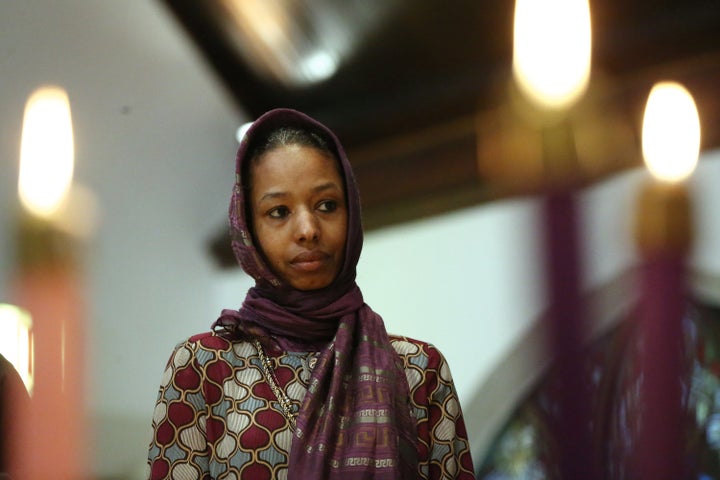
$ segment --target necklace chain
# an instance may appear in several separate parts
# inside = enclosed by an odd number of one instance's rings
[[[272,391],[276,397],[281,408],[282,412],[287,419],[293,432],[296,430],[296,422],[297,412],[293,412],[291,400],[288,396],[280,387],[274,372],[274,368],[270,359],[266,354],[259,340],[255,339],[254,338],[253,343],[258,352],[266,380]]]

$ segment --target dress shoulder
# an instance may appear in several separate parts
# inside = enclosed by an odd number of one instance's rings
[[[212,332],[204,332],[193,335],[186,339],[178,343],[178,346],[187,346],[209,350],[217,350],[224,351],[230,349],[232,346],[232,342],[224,337],[219,336]]]
[[[174,348],[171,356],[171,360],[180,353],[185,353],[189,354],[193,357],[198,357],[211,356],[219,358],[243,357],[249,355],[253,355],[255,351],[249,342],[230,340],[218,335],[213,332],[205,332],[193,335],[177,343]]]
[[[410,366],[423,369],[428,368],[435,370],[440,369],[448,370],[446,373],[449,375],[449,371],[445,357],[436,346],[430,343],[405,336],[393,335],[389,335],[389,339],[391,344],[403,361],[406,369]]]
[[[402,353],[406,351],[422,351],[429,355],[432,354],[437,354],[442,356],[438,348],[431,343],[406,336],[391,334],[388,335],[390,342],[398,353]]]

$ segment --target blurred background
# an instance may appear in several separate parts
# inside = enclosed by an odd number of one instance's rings
[[[7,294],[16,266],[18,201],[17,186],[20,138],[25,100],[39,85],[54,84],[67,90],[72,110],[75,145],[75,185],[84,188],[97,218],[82,248],[86,298],[88,411],[92,426],[91,455],[95,478],[143,479],[152,412],[163,367],[177,341],[208,329],[222,308],[238,308],[251,281],[229,259],[225,231],[227,204],[233,181],[237,129],[269,108],[285,106],[301,109],[331,126],[345,144],[358,175],[368,231],[357,277],[367,302],[384,317],[388,331],[430,341],[448,358],[464,410],[476,467],[513,408],[540,376],[545,363],[538,321],[545,309],[537,190],[538,160],[530,130],[514,110],[511,84],[512,2],[413,2],[253,1],[221,2],[65,0],[0,0],[0,303],[10,301]],[[572,118],[583,139],[579,146],[583,289],[591,300],[594,330],[603,330],[635,300],[631,273],[638,257],[632,231],[639,184],[646,178],[638,142],[642,111],[651,84],[666,79],[684,81],[697,100],[703,132],[700,164],[690,182],[695,205],[695,243],[690,259],[696,291],[713,301],[718,297],[720,221],[712,209],[720,202],[719,106],[715,87],[720,79],[720,3],[699,1],[609,2],[595,6],[593,76],[587,95]]]

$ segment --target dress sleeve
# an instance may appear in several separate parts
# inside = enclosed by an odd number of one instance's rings
[[[415,414],[418,421],[420,477],[429,480],[453,479],[460,480],[474,480],[474,472],[466,429],[460,405],[448,364],[441,352],[430,344],[421,344],[422,354],[408,358],[409,363],[406,367]]]
[[[178,344],[171,355],[164,371],[152,420],[152,438],[149,445],[148,462],[148,476],[149,480],[170,479],[210,479],[208,464],[209,460],[209,450],[206,435],[206,409],[202,385],[203,374],[196,357],[197,343],[187,341]]]

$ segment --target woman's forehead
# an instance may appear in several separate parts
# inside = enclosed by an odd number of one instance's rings
[[[325,183],[332,181],[343,184],[342,176],[337,159],[326,152],[315,148],[302,145],[290,145],[279,147],[267,151],[253,162],[251,169],[255,184],[270,185],[274,183],[287,183],[312,184],[318,182]]]
[[[250,160],[248,169],[249,179],[253,184],[256,180],[255,177],[259,166],[267,164],[268,159],[272,160],[272,170],[275,175],[286,171],[298,171],[304,168],[318,167],[309,160],[317,158],[323,160],[323,168],[332,168],[344,185],[345,174],[343,166],[339,157],[330,151],[307,145],[300,143],[291,143],[293,144],[278,145],[261,153]],[[264,167],[263,171],[268,170]]]

